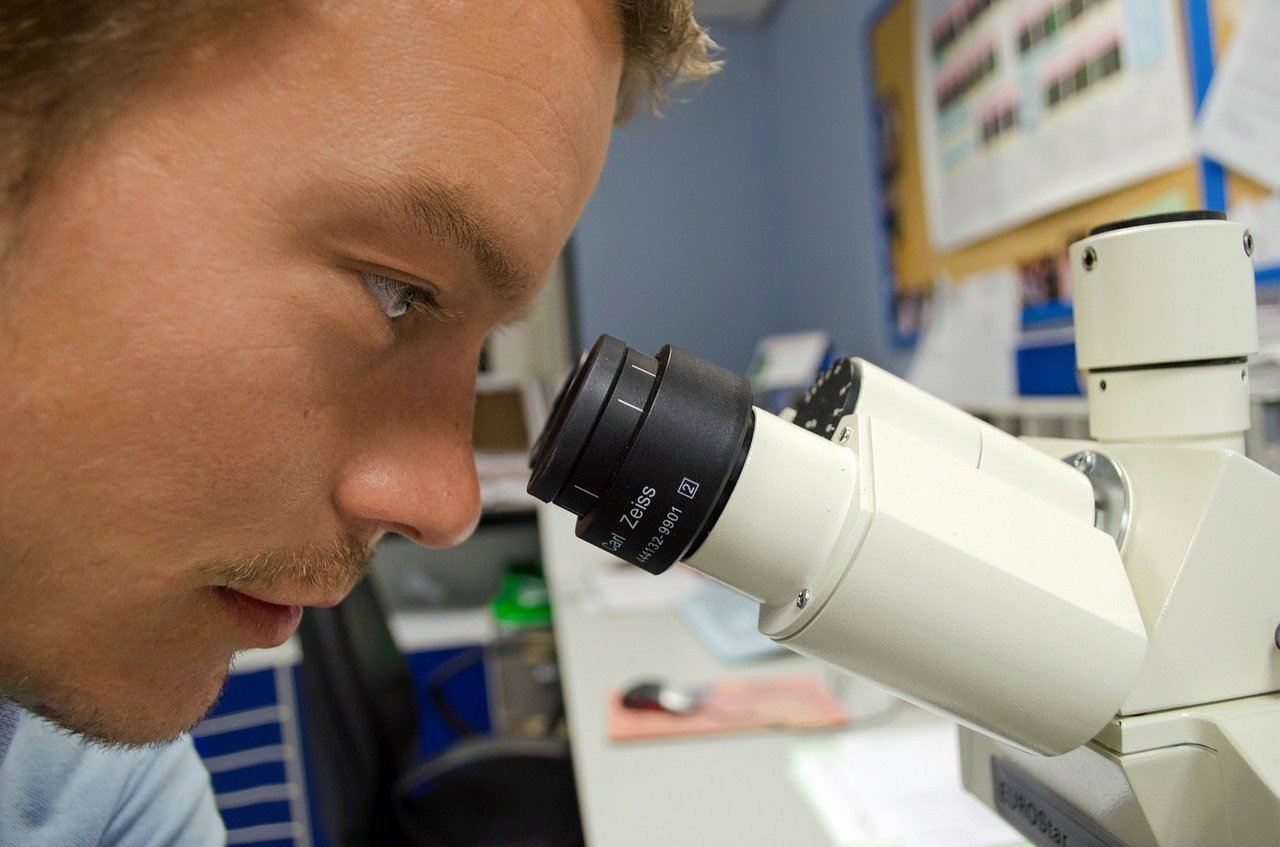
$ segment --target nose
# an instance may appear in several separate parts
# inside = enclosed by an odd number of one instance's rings
[[[451,547],[468,538],[480,519],[481,500],[471,441],[472,414],[474,406],[474,371],[465,387],[428,398],[395,411],[384,404],[370,411],[369,423],[353,447],[334,494],[336,509],[358,537],[370,537],[385,531],[396,532],[428,547]]]

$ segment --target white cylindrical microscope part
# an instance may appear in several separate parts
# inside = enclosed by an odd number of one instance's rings
[[[1027,750],[1058,755],[1086,743],[1113,717],[1132,686],[1145,654],[1146,634],[1116,546],[1109,536],[1067,513],[884,422],[859,416],[850,445],[859,457],[859,522],[865,532],[842,541],[831,562],[842,570],[829,593],[812,597],[800,625],[778,639],[786,646],[858,675],[912,701]]]
[[[1073,289],[1077,360],[1087,377],[1091,432],[1099,440],[1198,444],[1242,449],[1242,434],[1249,426],[1249,402],[1245,358],[1257,350],[1256,296],[1248,232],[1242,224],[1221,220],[1184,220],[1133,225],[1093,235],[1072,245],[1069,251]]]
[[[1117,371],[1088,374],[1087,379],[1091,435],[1102,442],[1131,441],[1225,448],[1242,452],[1242,434],[1251,426],[1247,369],[1244,363]]]
[[[1246,228],[1242,224],[1219,220],[1193,220],[1133,226],[1093,235],[1070,246],[1077,361],[1084,370],[1243,357],[1257,350],[1256,295],[1252,263],[1245,247]]]
[[[794,602],[802,589],[812,581],[812,574],[825,569],[841,530],[850,513],[857,488],[856,458],[850,451],[760,409],[754,409],[755,423],[750,449],[731,496],[712,531],[687,564],[767,606]]]
[[[1092,526],[1094,519],[1094,495],[1088,480],[1076,470],[1022,443],[1015,438],[862,359],[853,359],[857,399],[853,412],[883,421],[955,457],[970,467],[980,468]]]

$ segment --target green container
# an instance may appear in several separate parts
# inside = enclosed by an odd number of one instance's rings
[[[536,567],[522,566],[507,571],[504,575],[492,604],[494,618],[499,627],[511,629],[548,626],[551,620],[551,609],[547,585],[541,574],[536,572]]]

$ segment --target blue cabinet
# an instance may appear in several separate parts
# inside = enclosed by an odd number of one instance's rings
[[[287,663],[247,672],[232,672],[216,707],[192,733],[197,750],[209,769],[219,809],[228,828],[228,845],[310,845],[314,843],[306,789],[305,770],[296,704],[295,664]]]
[[[269,653],[270,660],[250,669],[233,671],[215,708],[192,732],[197,750],[210,771],[218,807],[228,828],[228,845],[323,847],[328,844],[310,804],[297,679],[297,651],[290,646]],[[443,750],[457,738],[426,698],[428,676],[437,667],[461,653],[481,651],[480,645],[408,653],[408,658],[418,696],[420,752],[425,759]],[[448,684],[449,701],[467,723],[482,732],[489,732],[490,720],[483,663],[477,662],[456,674]]]

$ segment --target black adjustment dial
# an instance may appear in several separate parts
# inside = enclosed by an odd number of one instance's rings
[[[860,379],[851,359],[841,357],[823,372],[805,393],[796,408],[795,424],[829,439],[834,433],[839,419],[853,412],[857,399]]]

